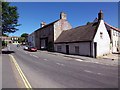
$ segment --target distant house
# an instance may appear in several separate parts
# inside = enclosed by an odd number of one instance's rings
[[[8,45],[8,43],[12,43],[11,37],[3,36],[2,36],[1,40],[6,42]]]
[[[18,43],[19,37],[15,36],[13,36],[11,37],[12,43],[13,44],[18,44],[19,42]]]
[[[18,44],[18,41],[19,37],[15,36],[11,36],[5,37],[7,36],[2,36],[2,41],[3,41],[7,42],[8,45],[9,43],[12,44]]]
[[[102,55],[109,54],[110,52],[110,39],[109,35],[107,31],[107,29],[104,23],[103,16],[103,14],[101,10],[98,15],[98,21],[96,22],[97,21],[90,23],[86,24],[88,25],[81,26],[65,31],[64,30],[56,41],[55,44],[55,51],[69,54],[75,54],[88,56],[95,57],[104,56]]]
[[[35,40],[34,38],[35,41],[33,45],[34,45],[39,49],[47,50],[52,51],[54,51],[54,43],[59,36],[62,32],[62,31],[67,30],[72,28],[72,27],[68,21],[67,20],[67,15],[65,13],[61,12],[60,15],[60,19],[57,20],[49,24],[44,23],[46,22],[41,22],[41,28],[40,28],[34,32]],[[28,38],[30,38],[29,36]]]
[[[120,29],[114,27],[105,22],[106,27],[109,33],[110,38],[111,42],[110,44],[111,48],[111,52],[114,53],[120,53]]]

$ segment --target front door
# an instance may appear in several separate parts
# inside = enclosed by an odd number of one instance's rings
[[[98,43],[94,42],[94,55],[95,59],[97,55],[97,44]]]
[[[69,45],[66,45],[66,54],[69,54]]]

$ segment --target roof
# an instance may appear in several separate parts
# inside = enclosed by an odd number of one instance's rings
[[[88,41],[92,41],[96,33],[99,23],[97,22],[93,22],[95,23],[90,23],[86,25],[77,27],[69,30],[63,31],[60,35],[55,42],[56,43],[64,43],[75,42]]]
[[[112,26],[105,22],[105,27],[106,25],[107,30],[113,29],[120,32],[120,29]]]
[[[48,24],[36,30],[37,31],[47,27],[55,23],[61,19],[57,19],[59,20],[55,20],[55,21]]]

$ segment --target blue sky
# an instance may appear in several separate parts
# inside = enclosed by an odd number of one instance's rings
[[[23,25],[20,26],[16,28],[20,29],[16,32],[12,34],[9,35],[12,36],[19,36],[23,33],[27,33],[29,34],[36,30],[36,29],[40,28],[40,24],[42,20],[48,24],[60,18],[60,12],[65,12],[67,15],[67,19],[73,27],[75,27],[83,25],[87,23],[88,21],[91,22],[95,19],[98,15],[99,10],[102,10],[104,14],[104,18],[105,22],[106,22],[113,26],[117,27],[118,25],[118,3],[116,2],[74,2],[68,3],[70,2],[44,2],[11,2],[12,7],[13,6],[17,6],[18,8],[18,12],[20,17],[19,18],[19,23]]]

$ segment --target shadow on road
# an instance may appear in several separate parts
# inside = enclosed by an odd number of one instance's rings
[[[2,51],[2,54],[7,54],[16,53],[14,51]]]

